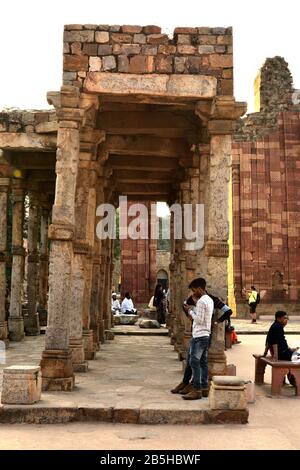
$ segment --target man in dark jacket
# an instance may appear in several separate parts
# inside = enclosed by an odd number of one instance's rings
[[[282,311],[277,311],[275,315],[275,320],[271,326],[269,330],[267,335],[264,355],[265,357],[270,349],[271,355],[274,355],[274,350],[273,346],[277,344],[278,354],[278,360],[283,360],[290,361],[294,352],[298,350],[298,348],[290,348],[287,343],[284,333],[284,328],[288,321],[288,316],[286,312]],[[288,379],[293,386],[295,382],[294,376],[288,373]]]

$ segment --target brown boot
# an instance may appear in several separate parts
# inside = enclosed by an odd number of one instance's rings
[[[202,395],[201,390],[198,390],[193,387],[192,387],[191,391],[187,394],[182,396],[183,399],[188,400],[192,400],[201,399],[202,397]]]
[[[209,388],[205,389],[202,389],[201,391],[203,399],[204,398],[208,397],[209,395]]]
[[[182,390],[181,389],[179,393],[182,395],[185,395],[190,392],[193,388],[193,386],[191,382],[190,384],[186,385]]]
[[[175,388],[171,390],[171,393],[176,394],[181,393],[179,392],[185,388],[188,385],[183,382],[180,383],[180,384],[175,387]]]

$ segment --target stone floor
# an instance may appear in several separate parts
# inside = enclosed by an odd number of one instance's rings
[[[257,324],[252,324],[250,318],[249,320],[232,318],[232,325],[234,325],[237,334],[266,334],[274,320],[273,317],[268,317],[268,319],[261,318],[257,320]],[[290,320],[285,328],[286,334],[300,334],[300,318],[296,320]]]
[[[10,416],[6,421],[23,422],[19,415],[23,413],[25,422],[65,422],[78,420],[77,409],[85,409],[82,420],[94,420],[133,423],[183,423],[198,424],[205,421],[204,415],[208,412],[208,400],[204,399],[190,402],[184,401],[180,396],[171,394],[169,390],[182,379],[182,365],[177,359],[177,355],[170,344],[169,336],[155,336],[116,335],[114,340],[102,345],[96,359],[89,362],[89,373],[76,373],[76,386],[73,392],[45,392],[38,404],[30,406],[0,406],[0,422],[1,412],[9,410]],[[254,360],[251,353],[263,351],[265,338],[263,335],[245,335],[240,337],[242,343],[227,351],[227,363],[237,364],[237,374],[247,380],[254,380]],[[38,337],[26,337],[22,343],[11,343],[6,353],[6,365],[38,364],[44,345],[45,335]],[[291,387],[285,387],[282,396],[273,400],[285,400],[285,407],[297,403],[300,412],[300,401],[292,396],[294,391]],[[267,385],[256,387],[258,400],[264,400],[270,396],[270,368],[267,368],[266,379]],[[291,347],[300,346],[300,335],[288,337],[288,341]],[[5,364],[0,364],[0,390],[2,381],[2,370]],[[250,421],[252,412],[253,405],[250,405]],[[132,332],[135,327],[126,326],[121,328],[132,328]],[[35,410],[35,416],[31,415],[31,410]]]

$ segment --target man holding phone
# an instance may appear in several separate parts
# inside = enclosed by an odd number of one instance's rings
[[[192,307],[186,303],[183,304],[183,308],[192,321],[192,337],[190,342],[183,380],[178,386],[171,390],[172,393],[188,392],[181,395],[184,400],[193,400],[208,396],[209,391],[208,384],[208,352],[211,330],[211,324],[214,307],[214,302],[206,292],[206,281],[202,278],[197,278],[190,283],[189,288],[193,291],[193,296],[197,301],[196,306]],[[190,381],[193,376],[192,384]]]

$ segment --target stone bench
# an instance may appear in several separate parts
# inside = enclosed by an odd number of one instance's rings
[[[113,315],[114,324],[117,325],[133,325],[138,321],[139,317],[139,315],[137,314],[120,314],[118,315]]]
[[[2,404],[32,404],[37,402],[40,400],[41,392],[41,386],[42,384],[40,368],[39,366],[18,366],[5,367],[3,371],[3,382],[1,400]]]
[[[264,379],[265,369],[267,365],[270,365],[272,369],[271,388],[271,395],[280,395],[282,386],[283,384],[284,378],[289,372],[295,377],[296,385],[296,396],[300,396],[300,363],[294,363],[291,361],[287,361],[279,360],[275,357],[259,355],[260,354],[252,354],[255,359],[255,382],[257,385],[261,385],[264,383]]]

